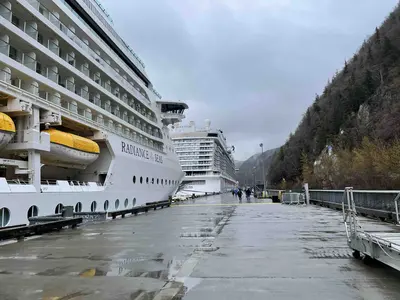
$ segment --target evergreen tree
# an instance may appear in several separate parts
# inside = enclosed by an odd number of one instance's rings
[[[367,55],[367,62],[371,62],[373,59],[372,50],[370,46],[368,46]]]
[[[380,42],[380,32],[378,28],[376,26],[375,33],[375,37],[378,42],[379,44]]]
[[[368,97],[372,95],[374,93],[375,89],[375,84],[372,75],[371,71],[368,68],[365,74],[364,81],[364,85],[363,83],[366,92],[366,96]]]
[[[307,126],[310,126],[311,124],[311,115],[309,107],[306,112],[306,122]]]
[[[280,161],[283,161],[285,157],[284,152],[284,151],[283,147],[280,147],[279,153],[279,157],[278,155]]]

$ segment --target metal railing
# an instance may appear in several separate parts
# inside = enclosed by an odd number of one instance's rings
[[[26,180],[17,179],[13,179],[11,180],[7,180],[7,183],[10,184],[25,185],[29,185],[30,183],[30,182]]]
[[[4,5],[5,4],[0,3],[0,16],[1,16],[11,22],[12,18],[12,11]]]
[[[395,205],[393,200],[400,192],[399,190],[352,190],[354,197],[354,202],[357,207],[371,208],[377,210],[390,211],[395,212]],[[345,190],[320,190],[310,189],[309,192],[310,196],[310,200],[329,203],[342,204],[342,197]]]
[[[33,38],[33,39],[38,40],[38,29],[34,27],[26,22],[24,22],[24,26],[23,31],[28,35]]]
[[[11,72],[9,72],[3,69],[0,69],[0,80],[8,83],[11,84]]]

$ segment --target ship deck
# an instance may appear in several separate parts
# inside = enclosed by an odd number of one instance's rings
[[[367,263],[353,258],[348,245],[341,212],[314,206],[288,206],[255,199],[240,204],[230,193],[191,200],[167,209],[152,211],[144,215],[84,226],[74,230],[66,230],[29,239],[23,242],[3,243],[0,249],[0,299],[141,299],[185,299],[190,300],[211,299],[274,299],[278,300],[295,299],[400,299],[399,272],[378,263]]]

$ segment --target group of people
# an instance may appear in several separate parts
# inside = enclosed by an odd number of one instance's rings
[[[232,190],[232,194],[235,198],[237,196],[239,199],[240,202],[242,198],[243,191],[241,187],[237,187]],[[251,190],[248,186],[245,190],[246,198],[249,202],[251,194]]]

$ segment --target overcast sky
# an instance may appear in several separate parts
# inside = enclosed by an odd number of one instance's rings
[[[146,70],[156,90],[167,100],[182,100],[189,104],[185,122],[194,121],[202,128],[205,119],[210,119],[212,126],[223,130],[229,143],[236,146],[235,159],[243,160],[260,150],[259,143],[264,142],[264,150],[281,146],[296,127],[306,109],[313,101],[316,93],[321,93],[329,77],[342,68],[345,59],[350,58],[362,43],[385,18],[396,4],[398,0],[117,0],[100,0],[113,18],[115,28],[146,64]]]

